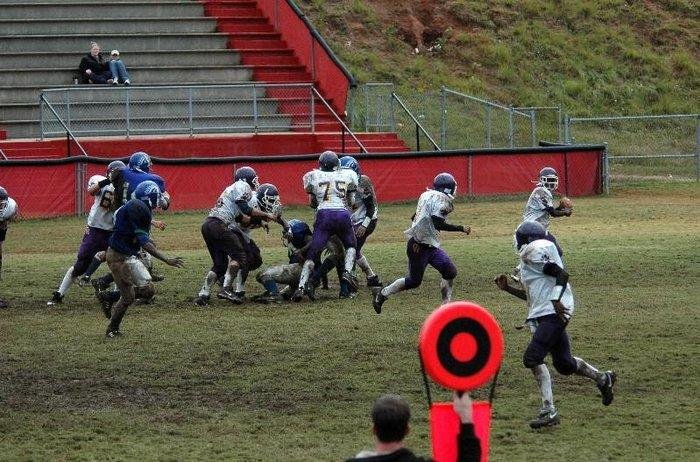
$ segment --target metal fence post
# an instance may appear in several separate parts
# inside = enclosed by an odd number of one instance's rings
[[[253,97],[253,115],[254,133],[258,134],[258,122],[257,91],[256,86],[254,83],[252,87]]]
[[[440,90],[441,96],[441,143],[443,149],[447,149],[447,107],[445,87],[443,85]]]
[[[531,135],[532,145],[533,147],[537,146],[536,121],[536,113],[535,109],[531,109],[530,112]]]
[[[560,144],[562,141],[562,109],[560,105],[557,110],[557,140]]]
[[[126,137],[129,138],[130,136],[130,91],[128,85],[126,88],[125,105],[126,127]]]
[[[610,191],[610,172],[609,155],[608,146],[607,142],[603,144],[605,147],[603,153],[603,184],[604,194],[608,195]]]
[[[193,91],[192,87],[188,87],[188,119],[190,132],[190,136],[192,137],[194,133],[193,120]]]
[[[485,114],[486,148],[492,148],[492,141],[491,118],[491,106],[487,104],[484,105],[485,110]]]
[[[416,122],[416,151],[420,151],[420,132],[418,124]]]
[[[71,128],[71,110],[70,89],[66,91],[66,113],[67,119],[66,124],[69,129]]]
[[[310,88],[310,115],[311,129],[312,133],[315,133],[315,96],[313,90],[313,84]]]
[[[40,94],[39,98],[40,108],[39,106],[40,112],[40,140],[43,141],[44,139],[44,111],[45,107],[44,106],[45,102],[44,97],[44,93],[43,90]]]
[[[696,141],[695,150],[696,172],[696,182],[700,181],[700,117],[696,119]]]
[[[509,147],[512,148],[514,147],[514,109],[511,105],[509,108],[508,116],[509,120],[509,131],[508,135],[509,143]]]
[[[571,118],[567,115],[566,114],[564,121],[564,142],[567,144],[571,144]]]

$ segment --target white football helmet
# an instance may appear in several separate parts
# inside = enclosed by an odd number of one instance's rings
[[[553,191],[557,189],[558,185],[558,177],[557,173],[555,169],[550,167],[546,167],[541,169],[539,173],[539,185],[546,187],[548,190]]]

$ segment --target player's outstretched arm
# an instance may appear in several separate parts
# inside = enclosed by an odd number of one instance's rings
[[[171,266],[180,268],[184,266],[184,260],[180,257],[168,257],[160,252],[156,247],[153,242],[150,241],[141,247],[147,252],[156,258]]]
[[[512,295],[524,300],[528,299],[525,292],[523,289],[520,289],[510,286],[508,282],[508,278],[505,274],[501,274],[494,278],[494,283],[502,290],[507,292]]]
[[[462,232],[466,234],[470,234],[471,230],[470,226],[462,225],[454,225],[446,222],[445,218],[434,216],[434,214],[431,218],[434,226],[437,230],[442,231],[451,231]]]

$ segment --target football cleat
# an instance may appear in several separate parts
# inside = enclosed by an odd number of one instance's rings
[[[315,301],[316,299],[315,293],[317,285],[312,280],[308,280],[305,285],[303,289],[303,293],[308,296],[308,297],[311,301]]]
[[[238,296],[229,290],[225,289],[223,289],[217,294],[217,298],[222,299],[228,300],[235,304],[241,304],[244,302]]]
[[[106,333],[105,336],[105,337],[109,339],[113,338],[117,338],[123,336],[123,335],[118,329],[114,329],[108,328]]]
[[[357,279],[353,274],[348,271],[346,271],[342,274],[341,279],[347,283],[352,291],[357,291],[359,287],[359,285]]]
[[[542,409],[538,415],[535,419],[531,420],[529,424],[531,428],[535,429],[557,425],[560,423],[560,419],[558,413],[555,409]]]
[[[377,275],[374,275],[374,276],[367,278],[366,283],[367,283],[367,287],[374,288],[378,287],[382,287],[382,284]]]
[[[377,314],[381,314],[382,310],[382,306],[384,303],[388,298],[382,294],[382,289],[378,289],[373,298],[373,307],[375,311]]]
[[[50,306],[62,304],[62,302],[63,296],[58,291],[54,291],[51,300],[47,302],[47,305]]]
[[[194,303],[199,306],[204,306],[209,304],[210,302],[210,296],[208,295],[199,295],[194,299]]]
[[[291,297],[291,301],[296,302],[300,302],[303,298],[304,292],[303,288],[297,288],[296,290]]]
[[[612,403],[614,395],[613,394],[613,387],[616,381],[616,373],[612,371],[607,371],[604,373],[605,377],[605,383],[602,385],[597,385],[601,393],[602,399],[602,403],[604,406],[608,406]]]
[[[97,296],[100,302],[101,308],[105,317],[108,319],[111,319],[111,314],[113,302],[111,297],[109,293],[105,292],[98,292]]]

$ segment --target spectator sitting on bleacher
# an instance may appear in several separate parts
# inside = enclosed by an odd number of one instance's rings
[[[113,84],[112,72],[110,71],[108,62],[104,60],[100,51],[100,46],[95,42],[91,42],[91,49],[89,53],[82,58],[79,67],[80,74],[79,81],[84,84]]]
[[[130,83],[129,75],[124,64],[120,58],[119,51],[115,49],[111,51],[111,58],[109,62],[109,67],[113,76],[113,84],[116,85],[120,82],[129,87]]]

